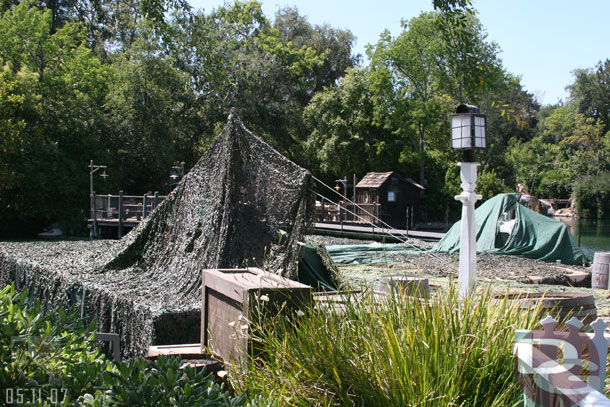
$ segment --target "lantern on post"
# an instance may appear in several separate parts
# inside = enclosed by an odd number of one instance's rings
[[[460,245],[459,262],[459,273],[460,295],[464,297],[469,295],[473,290],[476,284],[476,225],[474,204],[483,197],[475,193],[477,174],[477,168],[480,164],[473,159],[475,150],[487,150],[486,125],[486,116],[479,113],[479,109],[475,106],[461,104],[456,109],[456,113],[451,116],[451,145],[453,150],[463,151],[463,159],[459,164],[462,191],[461,195],[456,195],[455,199],[462,202],[462,211]]]

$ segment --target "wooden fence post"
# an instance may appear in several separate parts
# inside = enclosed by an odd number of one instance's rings
[[[147,194],[144,194],[143,199],[142,220],[143,219],[145,219],[147,214]]]
[[[159,195],[158,191],[155,191],[154,196],[154,209],[156,209],[159,203]]]
[[[325,200],[323,196],[321,199],[321,208],[322,206],[321,213],[321,222],[325,222],[325,206],[324,202]]]
[[[122,238],[123,228],[123,190],[119,191],[119,206],[118,211],[119,209],[118,228],[118,239]]]

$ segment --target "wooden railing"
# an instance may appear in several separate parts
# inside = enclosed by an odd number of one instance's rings
[[[92,224],[92,235],[97,238],[99,225],[109,226],[110,225],[118,227],[118,238],[122,237],[125,224],[133,226],[148,216],[166,197],[159,195],[157,191],[153,194],[146,194],[141,196],[125,195],[120,191],[118,195],[97,195],[93,192],[90,223]]]
[[[516,330],[515,356],[517,360],[517,373],[524,392],[524,407],[539,406],[545,407],[560,406],[585,406],[610,407],[610,400],[603,395],[608,351],[609,337],[605,335],[606,323],[599,318],[590,325],[594,333],[579,332],[584,325],[574,317],[566,323],[568,331],[556,330],[558,323],[555,319],[548,317],[541,322],[543,331]],[[584,370],[586,377],[581,377]]]
[[[360,203],[356,204],[343,202],[337,203],[321,198],[316,204],[316,221],[328,223],[358,222],[367,223],[378,223],[380,204],[368,204]]]

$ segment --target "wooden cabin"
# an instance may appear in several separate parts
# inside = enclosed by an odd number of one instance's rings
[[[420,194],[425,188],[411,179],[403,177],[392,171],[390,172],[371,172],[366,174],[364,178],[356,184],[356,203],[364,210],[358,210],[360,216],[359,220],[375,223],[374,216],[393,227],[399,229],[412,229],[418,220],[420,200]]]

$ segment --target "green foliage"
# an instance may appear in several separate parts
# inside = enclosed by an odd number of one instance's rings
[[[96,139],[104,131],[100,126],[100,107],[112,70],[102,64],[85,45],[83,32],[77,25],[67,24],[51,33],[51,11],[42,11],[27,2],[23,2],[4,13],[0,22],[0,38],[7,40],[0,56],[3,65],[1,77],[3,97],[0,103],[9,120],[2,124],[10,128],[0,141],[0,150],[3,155],[0,188],[0,234],[19,228],[26,231],[30,227],[40,230],[49,223],[60,218],[80,217],[78,226],[83,227],[81,219],[87,200],[86,177],[76,177],[96,149]]]
[[[610,172],[606,172],[598,175],[585,177],[576,182],[573,193],[577,210],[580,215],[586,218],[606,218],[610,217]]]
[[[246,373],[233,378],[234,387],[250,392],[271,395],[285,405],[365,406],[446,405],[481,406],[510,406],[519,399],[520,389],[514,378],[513,344],[515,328],[533,328],[538,320],[538,310],[522,311],[518,303],[505,300],[493,301],[490,288],[463,301],[452,287],[448,292],[433,296],[428,304],[420,299],[407,297],[398,292],[384,300],[366,290],[362,300],[348,298],[339,310],[331,306],[311,308],[291,321],[279,318],[265,321],[258,327],[263,354],[249,364]]]
[[[95,347],[94,339],[89,333],[94,331],[94,325],[88,326],[80,319],[78,306],[67,313],[60,309],[43,315],[39,303],[29,301],[26,291],[17,292],[13,284],[0,291],[0,390],[0,404],[12,405],[22,397],[31,405],[46,406],[52,399],[64,406],[153,406],[259,407],[276,405],[271,398],[254,397],[249,404],[245,393],[236,397],[224,389],[224,384],[218,384],[211,373],[189,367],[183,368],[180,358],[161,357],[155,361],[141,359],[124,361],[116,364],[105,359]]]
[[[574,71],[575,81],[568,88],[570,91],[570,99],[578,106],[578,111],[586,117],[599,121],[604,125],[603,133],[610,132],[610,59],[604,61],[600,61],[594,69],[581,69]]]
[[[0,292],[0,357],[2,361],[0,372],[0,389],[26,389],[26,393],[39,389],[43,399],[50,399],[52,392],[60,392],[61,399],[74,400],[87,391],[93,391],[96,384],[96,376],[104,367],[105,361],[94,348],[92,338],[86,334],[92,330],[92,326],[87,326],[79,318],[79,311],[75,308],[67,313],[61,310],[42,315],[39,302],[29,303],[26,291],[16,292],[14,285],[3,288]],[[6,391],[0,394],[0,400],[5,404]]]
[[[192,106],[196,103],[196,95],[189,86],[189,77],[172,66],[171,58],[158,56],[159,49],[150,38],[143,37],[135,41],[129,52],[117,55],[113,65],[117,71],[106,96],[105,105],[109,112],[106,116],[106,124],[109,128],[101,142],[106,149],[113,152],[110,163],[114,173],[119,178],[121,187],[130,193],[143,193],[156,190],[161,186],[165,187],[169,169],[180,158],[191,165],[198,157],[194,156],[192,146],[197,143],[201,129]]]
[[[182,362],[179,358],[161,357],[156,361],[143,359],[121,362],[112,369],[102,372],[100,387],[104,390],[99,390],[94,394],[86,394],[78,401],[85,406],[162,406],[183,407],[194,406],[217,407],[243,407],[246,403],[246,394],[234,398],[214,381],[212,374],[207,374],[202,370],[198,371],[191,367],[181,368]]]
[[[456,184],[450,164],[459,160],[457,154],[449,152],[447,116],[459,102],[475,103],[487,117],[490,150],[479,156],[484,196],[525,182],[530,193],[568,197],[574,183],[584,176],[610,171],[610,143],[608,107],[610,61],[601,61],[594,68],[576,71],[568,105],[540,108],[532,95],[523,90],[519,78],[506,72],[498,58],[499,46],[488,40],[470,0],[433,0],[434,11],[403,21],[403,31],[393,38],[387,31],[367,51],[372,63],[367,67],[358,67],[360,56],[351,54],[355,37],[347,30],[312,24],[294,8],[279,9],[273,18],[266,17],[259,1],[235,1],[210,10],[192,11],[183,0],[130,0],[111,2],[5,0],[0,11],[0,235],[34,234],[53,222],[61,222],[68,234],[84,234],[89,201],[86,165],[91,159],[108,167],[109,180],[95,183],[97,193],[116,193],[120,188],[133,195],[151,191],[167,192],[168,168],[181,162],[191,168],[219,132],[231,107],[235,107],[247,126],[284,155],[318,175],[331,179],[355,172],[361,178],[366,172],[395,170],[425,185],[424,213],[438,221],[447,207],[459,208],[452,198]]]
[[[337,87],[331,87],[316,95],[304,111],[304,119],[310,134],[305,146],[309,161],[324,174],[343,174],[353,172],[362,174],[370,170],[384,171],[388,162],[396,162],[403,147],[399,144],[400,140],[389,128],[376,120],[376,101],[370,75],[367,70],[350,70]]]
[[[528,192],[540,197],[549,197],[568,198],[572,193],[575,184],[584,177],[610,171],[610,134],[603,135],[603,122],[585,116],[578,112],[575,104],[548,108],[542,112],[538,130],[539,135],[528,141],[522,142],[514,141],[510,144],[506,154],[506,159],[515,169],[516,181],[525,185]]]

